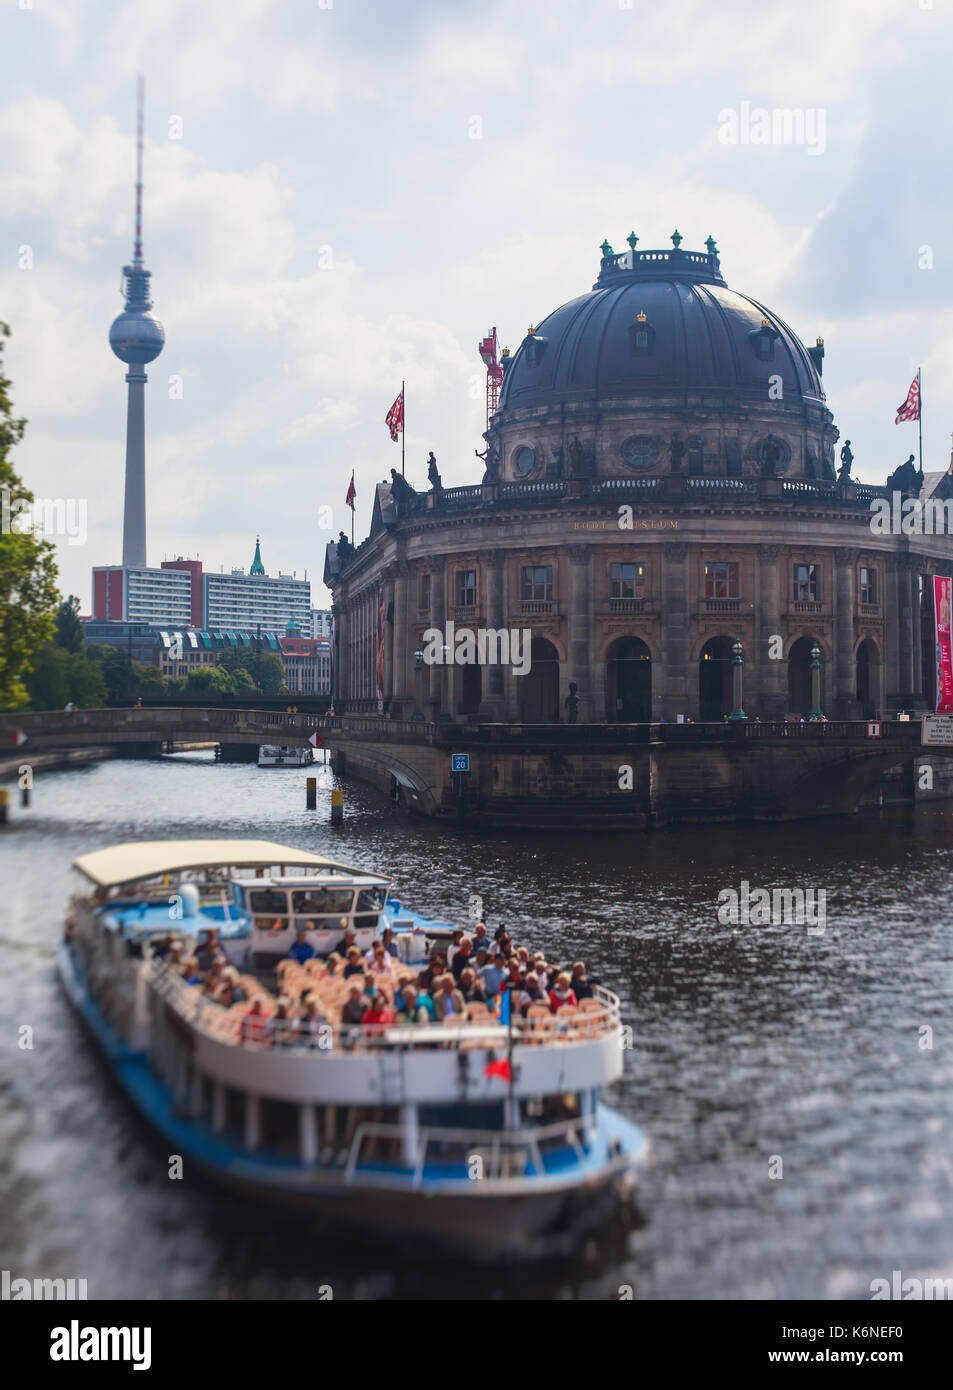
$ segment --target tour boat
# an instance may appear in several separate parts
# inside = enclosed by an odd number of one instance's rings
[[[260,745],[258,755],[258,767],[300,767],[310,765],[313,761],[313,751],[310,746],[276,745]]]
[[[168,1145],[219,1183],[253,1197],[281,1201],[372,1238],[399,1238],[449,1247],[474,1259],[569,1250],[583,1233],[627,1210],[647,1143],[639,1128],[601,1102],[600,1091],[621,1076],[625,1035],[617,996],[599,985],[577,1010],[553,1014],[541,1003],[505,1022],[486,1004],[448,1022],[346,1026],[340,1020],[349,982],[329,972],[319,955],[300,963],[283,954],[290,935],[301,931],[323,951],[350,926],[362,946],[390,926],[399,949],[395,970],[415,976],[436,941],[450,937],[454,928],[404,909],[389,878],[263,840],[133,842],[83,855],[73,863],[78,876],[58,960],[65,988],[125,1090]],[[249,997],[226,1008],[159,954],[171,931],[191,950],[214,928]],[[310,993],[318,1017],[291,1026],[274,1018],[281,991],[296,1002]],[[252,997],[259,998],[254,1028],[249,1023]]]

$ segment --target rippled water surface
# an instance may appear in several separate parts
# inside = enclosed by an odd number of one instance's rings
[[[373,792],[348,782],[344,829],[328,826],[331,774],[319,766],[319,811],[304,810],[304,772],[219,764],[194,753],[155,763],[121,762],[39,776],[33,802],[0,836],[0,1257],[14,1275],[86,1277],[91,1298],[315,1298],[319,1285],[332,1284],[335,1297],[615,1297],[624,1283],[640,1298],[869,1297],[870,1281],[900,1268],[906,1276],[953,1275],[953,804],[806,826],[678,831],[633,836],[465,837],[406,817]],[[163,1153],[110,1080],[56,985],[53,962],[76,854],[126,839],[258,835],[394,873],[403,899],[428,914],[464,922],[470,893],[482,894],[491,926],[503,916],[517,940],[548,948],[556,959],[581,957],[621,996],[635,1042],[610,1100],[646,1128],[654,1154],[641,1186],[639,1229],[607,1234],[572,1262],[528,1270],[476,1270],[361,1244],[329,1245],[320,1234],[213,1191],[167,1180]],[[744,879],[759,887],[813,887],[827,890],[827,930],[720,925],[717,894]],[[23,1024],[35,1030],[32,1051],[16,1047]],[[784,1162],[780,1180],[768,1176],[777,1156]]]

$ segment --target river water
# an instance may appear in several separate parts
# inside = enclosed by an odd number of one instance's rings
[[[208,754],[184,754],[158,762],[118,762],[38,776],[31,809],[15,808],[0,838],[0,1264],[15,1276],[87,1278],[90,1298],[313,1298],[329,1284],[335,1298],[617,1298],[627,1284],[638,1298],[868,1298],[875,1277],[953,1277],[953,803],[798,826],[677,830],[635,835],[476,836],[409,819],[370,789],[345,783],[346,825],[329,827],[332,774],[319,765],[318,811],[305,810],[304,772],[215,764]],[[537,1268],[477,1269],[353,1241],[331,1245],[318,1233],[206,1187],[168,1180],[164,1154],[115,1087],[58,988],[53,965],[75,855],[128,838],[261,836],[394,874],[402,899],[432,916],[465,923],[470,895],[481,894],[491,929],[503,916],[517,940],[549,949],[554,959],[581,959],[620,995],[633,1038],[623,1078],[608,1099],[644,1126],[653,1147],[634,1229],[609,1231],[574,1259]],[[744,881],[754,887],[825,890],[826,930],[720,923],[717,896]],[[16,1045],[23,1026],[33,1028],[32,1050]]]

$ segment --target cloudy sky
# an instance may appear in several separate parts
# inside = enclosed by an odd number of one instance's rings
[[[147,371],[148,560],[198,554],[210,569],[249,564],[259,530],[266,569],[320,576],[326,539],[320,508],[332,506],[334,531],[350,524],[343,496],[355,468],[358,537],[366,533],[374,484],[400,461],[382,419],[406,377],[408,479],[425,483],[427,451],[434,449],[446,485],[479,481],[484,405],[477,342],[493,324],[515,350],[529,325],[592,285],[604,236],[619,248],[632,228],[645,248],[664,244],[676,224],[693,250],[714,234],[728,284],[770,305],[809,343],[824,336],[826,392],[842,434],[852,437],[858,478],[877,483],[916,446],[916,426],[892,424],[916,367],[923,366],[925,468],[948,466],[953,428],[953,202],[950,191],[951,0],[666,0],[3,0],[0,22],[0,315],[14,330],[6,355],[17,409],[30,421],[16,464],[37,496],[87,499],[87,544],[59,544],[62,588],[90,603],[90,566],[120,559],[126,385],[106,339],[132,243],[136,73],[147,79],[144,247],[167,348]],[[725,144],[725,115],[744,106],[808,112],[810,144]],[[182,378],[182,399],[170,398],[169,377]]]

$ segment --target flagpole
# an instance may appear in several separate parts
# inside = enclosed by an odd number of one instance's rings
[[[405,449],[406,427],[406,410],[405,383],[402,379],[401,398],[401,403],[402,425],[401,432],[402,454],[402,465],[401,472],[402,478],[405,477]]]
[[[355,508],[352,496],[351,509],[352,513],[351,532],[351,543],[353,548],[354,543],[355,525]],[[352,468],[352,479],[351,481],[353,489],[354,477],[354,471]]]
[[[919,465],[921,484],[923,477],[922,444],[922,393],[921,370],[918,366],[918,416],[919,438]]]

